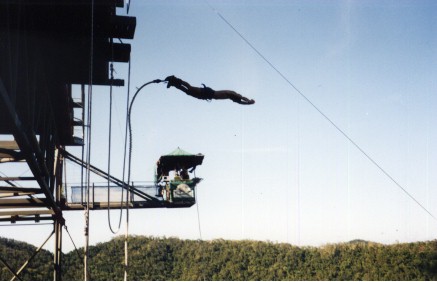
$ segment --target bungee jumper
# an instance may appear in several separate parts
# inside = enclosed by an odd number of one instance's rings
[[[218,100],[229,99],[236,103],[244,105],[250,105],[255,103],[255,100],[247,98],[231,90],[214,90],[208,87],[203,84],[203,88],[190,86],[192,85],[173,75],[168,77],[163,81],[167,81],[167,88],[170,88],[172,86],[186,93],[186,94],[199,99],[206,100],[210,101],[210,100],[214,99]]]

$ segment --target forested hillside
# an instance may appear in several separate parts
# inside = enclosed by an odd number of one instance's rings
[[[203,241],[193,241],[168,238],[133,237],[129,239],[130,257],[129,280],[437,280],[437,241],[389,245],[383,245],[361,241],[318,247],[296,247],[292,245],[253,241],[229,241],[225,240]],[[102,243],[90,248],[90,275],[92,280],[123,280],[124,247],[122,238],[116,238],[109,242]],[[64,280],[83,280],[82,261],[74,251],[64,255]],[[38,280],[51,278],[49,269],[43,268],[50,278],[42,278],[42,276],[27,276],[22,278]],[[45,265],[42,260],[50,261],[50,255],[39,256],[39,265]],[[17,256],[11,250],[8,259],[12,260]],[[2,269],[2,279],[9,279],[11,275],[4,276],[6,270]],[[7,240],[1,240],[2,247]],[[21,250],[16,250],[18,255]]]
[[[4,260],[15,272],[31,257],[37,248],[36,247],[23,242],[13,240],[0,237],[0,258]],[[22,280],[53,280],[53,265],[52,267],[53,256],[49,251],[41,250],[37,255],[22,272],[19,276]],[[7,281],[11,279],[12,275],[3,263],[0,261],[0,281]]]

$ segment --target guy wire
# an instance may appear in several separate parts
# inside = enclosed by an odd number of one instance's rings
[[[334,122],[321,110],[307,97],[277,68],[249,41],[217,10],[206,0],[205,1],[206,3],[237,35],[254,51],[281,77],[285,80],[290,87],[291,87],[320,114],[342,135],[357,149],[372,163],[384,174],[400,189],[420,207],[429,215],[437,222],[437,217],[435,216],[423,205],[413,196],[398,182],[367,153],[350,137]]]

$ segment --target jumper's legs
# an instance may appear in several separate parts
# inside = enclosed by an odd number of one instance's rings
[[[221,90],[219,91],[215,91],[215,99],[229,99],[236,103],[244,105],[250,105],[255,103],[256,102],[252,99],[249,99],[239,94],[234,91],[228,90]]]

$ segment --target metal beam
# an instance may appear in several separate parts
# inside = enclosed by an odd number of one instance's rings
[[[62,230],[63,222],[58,221],[60,220],[55,220],[54,224],[55,240],[55,246],[53,262],[54,266],[54,281],[61,281],[62,279],[62,266],[61,262],[62,252]]]
[[[54,222],[55,241],[54,260],[54,281],[62,281],[62,228],[65,223],[57,218]],[[55,186],[55,198],[57,203],[61,203],[61,192],[63,184],[62,180],[63,172],[63,164],[64,160],[62,156],[57,148],[54,153],[55,159],[53,171],[55,180],[54,182]]]
[[[16,140],[8,140],[10,141],[4,140],[6,141],[0,141],[0,148],[2,148],[12,150],[19,150],[18,144],[14,141]]]
[[[89,163],[90,170],[94,173],[104,178],[105,179],[110,181],[120,187],[128,190],[134,194],[142,198],[147,201],[155,202],[157,204],[161,204],[161,201],[137,189],[133,186],[128,184],[117,178],[113,176],[108,174],[102,170],[90,164]],[[64,156],[66,158],[85,168],[88,166],[85,162],[63,149],[59,149]]]
[[[36,180],[36,178],[34,177],[0,177],[0,181],[6,181],[4,182],[11,181],[27,181]]]
[[[0,199],[4,198],[8,198],[20,196],[26,196],[35,195],[35,193],[31,192],[7,192],[7,193],[0,191]],[[40,193],[42,193],[41,191]]]
[[[47,204],[47,200],[43,198],[22,198],[20,199],[0,199],[0,209],[15,208],[26,208],[41,207],[45,207],[49,204]]]
[[[10,192],[14,193],[18,192],[27,193],[31,193],[35,194],[42,193],[41,189],[37,188],[29,188],[21,187],[13,186],[15,187],[5,186],[0,186],[0,193],[5,193]]]
[[[39,194],[43,193],[41,189],[31,188],[25,189],[27,188],[15,187],[11,187],[7,186],[9,187],[0,187],[0,199],[2,198],[6,198],[20,196],[28,196],[32,195]]]
[[[37,255],[47,242],[52,236],[55,232],[54,229],[52,232],[43,243],[32,255],[21,267],[11,279],[10,281],[14,281],[17,276],[18,275],[24,270],[33,258]]]
[[[39,154],[40,152],[35,151],[36,148],[34,147],[36,138],[29,135],[25,129],[11,101],[7,91],[1,78],[0,79],[0,98],[5,106],[8,115],[10,119],[9,120],[12,124],[14,138],[24,155],[27,163],[35,178],[46,197],[47,201],[47,207],[51,208],[55,213],[56,217],[63,220],[62,211],[55,201],[47,183],[44,178],[44,174],[46,174],[46,168],[42,167],[39,165],[44,158]],[[39,162],[37,156],[39,156]]]
[[[48,220],[52,221],[54,220],[53,216],[43,216],[35,215],[37,216],[29,217],[25,217],[13,216],[6,218],[0,218],[0,222],[8,222],[15,223],[19,221],[31,221],[38,222]]]
[[[171,207],[167,203],[159,201],[160,202],[142,201],[129,202],[129,208],[133,209],[140,208],[158,208]],[[121,204],[120,202],[110,202],[108,205],[108,202],[94,202],[90,204],[90,210],[115,209],[126,208],[126,203]],[[84,209],[82,204],[76,203],[67,203],[64,209],[65,211],[82,210]],[[194,204],[181,204],[180,207],[189,207]]]
[[[53,211],[49,210],[21,210],[17,211],[0,211],[0,217],[3,216],[22,216],[41,215],[53,215],[54,213]]]
[[[7,263],[4,259],[3,261],[3,258],[0,257],[0,260],[6,267],[14,276],[15,277],[21,281],[23,279],[20,279],[20,278]]]

